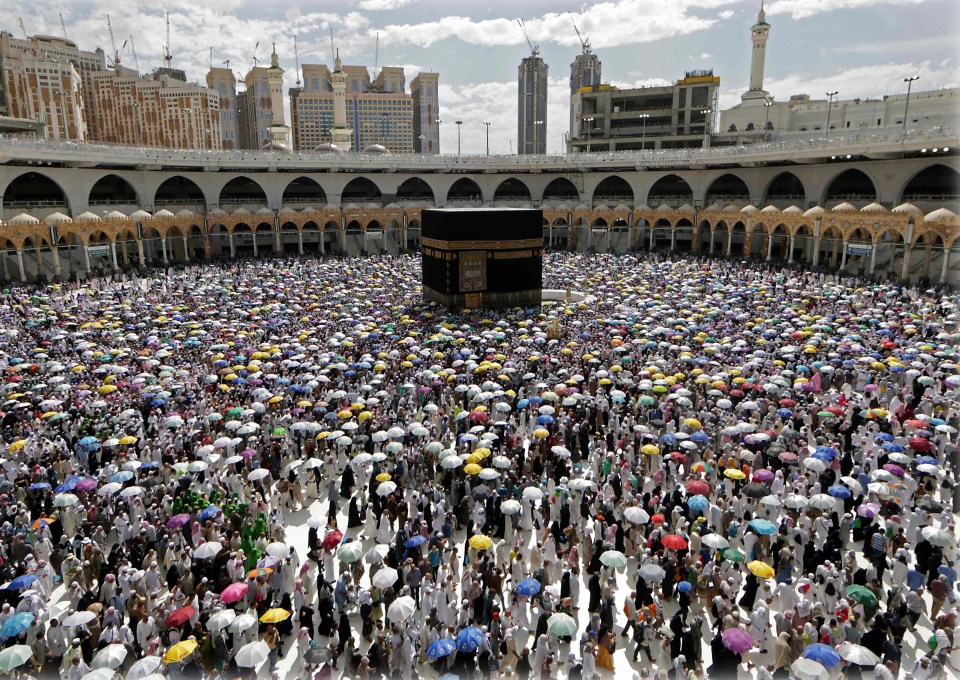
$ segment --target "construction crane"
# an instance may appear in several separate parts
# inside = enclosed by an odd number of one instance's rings
[[[172,56],[170,46],[170,27],[169,12],[165,12],[166,28],[166,43],[164,47],[164,66],[168,68],[172,68]]]
[[[525,25],[522,19],[517,19],[518,23],[522,31],[527,43],[530,48],[531,52],[531,56],[535,57],[539,55],[539,45],[533,45],[528,35],[526,30]]]
[[[379,60],[379,32],[376,33],[375,52],[375,60],[373,72],[374,80],[377,75],[378,64]]]
[[[330,34],[331,50],[331,59],[332,57],[331,65],[334,65],[336,58],[336,52],[334,42],[333,30],[332,25],[329,30]]]
[[[255,47],[253,55],[253,63],[255,69],[258,65],[258,62],[257,53],[259,46],[259,41],[258,41],[255,46]]]
[[[117,48],[115,40],[109,15],[106,15],[108,25],[108,29],[113,49],[113,57],[114,65],[115,69],[119,67],[121,60],[119,52]]]
[[[300,88],[301,82],[301,78],[298,51],[297,37],[298,36],[294,35],[294,49],[295,55],[296,77],[296,87]]]
[[[585,54],[589,54],[591,51],[591,47],[588,39],[584,39],[580,33],[573,18],[573,16],[571,13],[571,19],[577,36],[581,43],[582,47],[582,52]]]
[[[209,49],[209,67],[208,71],[213,69],[213,48],[212,45]]]
[[[133,36],[131,35],[129,39],[132,55],[134,59],[135,65],[136,70],[138,75],[140,74],[139,63],[135,47]]]
[[[67,33],[65,26],[65,24],[63,18],[62,13],[59,13],[59,16],[63,35],[65,40],[68,40]]]
[[[22,18],[18,17],[21,30],[22,31],[24,40],[28,40],[28,36],[26,31],[24,25]]]

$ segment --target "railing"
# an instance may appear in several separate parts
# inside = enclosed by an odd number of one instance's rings
[[[47,141],[21,135],[0,135],[0,155],[14,155],[17,151],[45,152],[59,158],[95,155],[104,155],[114,162],[126,159],[133,163],[152,165],[168,161],[223,165],[261,163],[267,165],[308,162],[315,166],[337,168],[368,166],[388,168],[417,168],[498,167],[559,166],[622,163],[628,165],[678,164],[723,159],[778,155],[788,152],[820,151],[826,153],[852,151],[851,147],[878,145],[916,145],[941,141],[960,143],[957,130],[940,127],[922,131],[858,131],[851,134],[834,134],[827,139],[817,136],[782,135],[775,141],[707,148],[646,150],[566,154],[516,155],[366,154],[354,152],[339,154],[326,154],[309,151],[289,152],[268,152],[253,150],[220,151],[135,147],[114,144]]]

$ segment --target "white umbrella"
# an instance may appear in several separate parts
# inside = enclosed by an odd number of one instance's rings
[[[376,493],[381,496],[387,496],[396,491],[397,487],[396,483],[388,480],[383,482],[379,484],[376,490]]]
[[[810,457],[805,459],[801,463],[801,465],[810,470],[818,472],[823,472],[826,468],[826,462],[819,459]]]
[[[193,472],[201,472],[205,471],[209,468],[209,464],[207,462],[198,460],[188,463],[188,471]]]
[[[27,645],[14,645],[0,651],[0,670],[9,671],[14,669],[22,665],[31,659],[33,652],[31,647]]]
[[[289,548],[286,544],[279,542],[274,542],[266,545],[266,554],[281,560],[288,556],[290,552]]]
[[[479,478],[485,481],[491,481],[496,479],[500,477],[500,473],[495,470],[491,468],[483,468],[479,474]]]
[[[364,556],[364,549],[362,544],[358,541],[353,541],[339,545],[336,555],[340,561],[348,564],[359,561]]]
[[[592,480],[581,478],[575,478],[568,483],[568,488],[577,491],[583,491],[594,488],[596,487],[596,483]]]
[[[444,458],[443,459],[440,464],[441,467],[449,470],[458,468],[463,465],[463,460],[460,456],[456,455],[451,455]]]
[[[661,580],[665,577],[666,573],[661,567],[653,563],[647,563],[638,570],[640,577],[647,581],[656,581]]]
[[[209,618],[206,625],[207,629],[211,631],[219,631],[228,626],[236,619],[237,615],[233,609],[223,609]]]
[[[512,515],[519,514],[521,507],[520,502],[512,499],[501,502],[500,510],[503,515]]]
[[[841,658],[850,663],[862,666],[875,666],[881,659],[869,649],[861,645],[848,642],[845,642],[836,648]]]
[[[121,484],[116,482],[109,482],[103,486],[97,491],[98,495],[104,496],[111,495],[119,491],[123,488]]]
[[[143,680],[155,672],[159,668],[162,663],[162,657],[158,656],[146,656],[133,664],[127,673],[126,680]]]
[[[94,613],[89,611],[79,611],[64,618],[61,623],[67,629],[86,624],[93,620],[98,616]]]
[[[948,547],[956,544],[956,538],[952,533],[940,528],[933,526],[926,526],[921,531],[922,535],[929,543],[942,547]]]
[[[134,485],[129,487],[124,488],[120,493],[120,497],[127,498],[134,496],[141,495],[144,491],[143,487]]]
[[[394,585],[398,578],[398,571],[389,567],[383,567],[374,574],[371,579],[372,584],[378,588],[383,590]]]
[[[827,670],[822,664],[811,659],[804,658],[800,658],[791,665],[791,669],[798,680],[824,680],[829,677]]]
[[[542,499],[544,494],[543,494],[542,490],[536,487],[525,487],[522,493],[522,497],[527,500],[534,502]]]
[[[388,617],[392,620],[402,621],[410,618],[413,614],[416,608],[416,602],[411,596],[400,596],[392,603],[388,609]]]
[[[779,497],[772,495],[766,495],[759,500],[760,504],[766,507],[774,508],[779,507],[783,504]]]
[[[649,514],[642,508],[634,506],[625,509],[623,514],[625,519],[632,524],[644,524],[650,520]]]
[[[730,546],[728,540],[719,534],[715,533],[711,533],[702,537],[701,542],[714,550],[721,550]]]
[[[827,494],[817,494],[810,498],[809,503],[810,507],[824,511],[832,510],[836,507],[837,499],[834,497]]]
[[[802,509],[806,507],[809,502],[807,498],[798,494],[792,494],[787,496],[784,501],[784,505],[789,508],[796,509]]]
[[[109,644],[100,650],[94,658],[91,665],[92,669],[116,669],[122,664],[127,655],[127,648],[122,644]]]
[[[266,660],[270,652],[270,648],[265,642],[259,641],[255,641],[243,646],[237,653],[234,659],[238,667],[254,668]]]
[[[238,633],[258,625],[258,619],[255,613],[248,612],[238,616],[229,624],[228,628],[231,632]]]
[[[390,546],[385,544],[378,544],[366,552],[364,559],[366,563],[375,564],[381,562],[390,551]]]
[[[258,468],[248,473],[248,481],[257,481],[265,478],[269,475],[269,471],[265,468]]]
[[[199,560],[202,559],[208,559],[214,557],[221,551],[223,547],[221,543],[214,541],[208,541],[198,546],[194,551],[194,558]]]
[[[69,493],[64,493],[56,496],[52,504],[56,507],[66,507],[71,506],[77,503],[79,499],[76,495]]]
[[[112,680],[117,675],[116,671],[110,668],[95,668],[83,676],[80,680]]]

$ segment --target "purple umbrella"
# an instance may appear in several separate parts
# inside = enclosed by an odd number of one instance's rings
[[[249,458],[253,457],[257,455],[256,451],[252,449],[244,449],[246,450],[242,451],[240,455],[245,458]]]
[[[875,516],[880,510],[880,505],[873,503],[866,503],[859,506],[857,510],[857,514],[862,517],[871,518]]]
[[[773,471],[766,469],[759,469],[753,472],[753,478],[755,481],[766,482],[772,481],[775,477]]]
[[[186,513],[182,513],[174,516],[167,522],[167,528],[179,528],[185,525],[190,521],[190,515]]]
[[[905,473],[903,469],[899,466],[894,464],[884,464],[883,469],[898,477],[903,477]]]
[[[755,646],[755,642],[749,633],[745,630],[738,628],[732,628],[722,632],[722,641],[724,646],[729,650],[741,654],[747,652]]]
[[[89,478],[85,478],[80,480],[76,484],[76,489],[86,492],[90,492],[97,488],[99,482],[95,479]]]

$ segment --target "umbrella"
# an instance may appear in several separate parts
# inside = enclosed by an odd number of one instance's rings
[[[143,658],[135,662],[128,671],[126,676],[126,680],[143,680],[158,670],[162,663],[161,657],[151,655]]]
[[[721,550],[730,546],[728,540],[719,534],[715,533],[711,533],[703,536],[701,539],[701,543],[716,550]]]
[[[19,645],[19,644],[7,648],[0,651],[0,670],[6,671],[10,671],[24,664],[32,658],[33,651],[31,647],[27,645]]]
[[[80,500],[77,496],[71,493],[64,493],[55,497],[53,504],[56,507],[68,507],[75,504]]]
[[[382,544],[379,544],[372,547],[365,555],[364,560],[370,564],[375,564],[380,562],[390,553],[390,546]]]
[[[332,660],[332,653],[330,649],[322,647],[315,647],[308,650],[304,656],[304,660],[309,664],[322,664]]]
[[[857,585],[851,585],[846,588],[847,595],[852,599],[866,606],[872,607],[876,607],[878,603],[877,598],[873,591],[863,586]]]
[[[383,567],[371,576],[371,581],[374,586],[383,590],[392,586],[396,583],[399,577],[397,570],[390,567]]]
[[[649,514],[642,508],[637,506],[633,506],[624,510],[623,517],[629,522],[633,524],[644,524],[650,520]]]
[[[755,646],[755,642],[750,634],[745,630],[738,628],[732,628],[722,632],[722,644],[728,649],[736,653],[742,654],[750,650]]]
[[[547,631],[559,637],[572,637],[576,635],[578,629],[578,625],[575,619],[568,614],[560,613],[554,613],[547,619]]]
[[[522,493],[522,497],[527,500],[534,502],[543,499],[543,492],[539,488],[535,487],[525,487]]]
[[[501,502],[500,510],[503,515],[513,515],[518,514],[521,510],[521,502],[511,499]]]
[[[26,631],[33,622],[35,617],[31,612],[20,612],[10,617],[0,628],[0,637],[5,638],[13,638]]]
[[[674,550],[682,550],[688,547],[688,541],[679,535],[672,534],[664,537],[661,542],[664,547]]]
[[[627,557],[621,552],[614,550],[607,550],[600,555],[599,560],[602,564],[610,568],[619,569],[626,567],[627,563]]]
[[[343,533],[337,530],[334,530],[327,533],[324,538],[322,544],[323,549],[332,550],[339,545],[343,538]]]
[[[852,664],[863,666],[874,666],[880,661],[879,657],[867,648],[861,645],[848,642],[844,642],[836,648],[842,659]]]
[[[363,557],[365,550],[362,544],[357,541],[351,541],[351,542],[343,544],[337,549],[337,558],[341,561],[348,564],[359,561]]]
[[[265,642],[259,641],[254,641],[243,646],[237,653],[234,659],[238,667],[254,668],[266,660],[270,652],[270,648]]]
[[[5,588],[7,590],[22,590],[28,587],[38,580],[38,575],[30,573],[22,575],[12,580]],[[13,637],[8,635],[5,637]]]
[[[760,578],[774,578],[775,573],[772,567],[764,562],[755,559],[747,564],[748,569],[756,576]]]
[[[540,582],[533,578],[525,578],[518,583],[514,590],[514,592],[518,595],[530,597],[534,596],[540,592],[542,586]]]
[[[198,648],[198,642],[191,640],[185,640],[177,643],[168,649],[163,658],[164,663],[174,663],[182,661],[190,656]]]
[[[100,650],[93,659],[91,666],[92,669],[116,669],[122,664],[126,657],[128,652],[126,647],[121,644],[109,644]]]
[[[168,628],[176,627],[184,624],[193,616],[197,613],[196,609],[191,606],[185,606],[178,609],[168,616],[165,623]]]
[[[208,541],[197,547],[194,551],[194,559],[208,559],[217,555],[221,551],[223,547],[221,543],[213,541]]]
[[[746,559],[745,555],[741,552],[735,549],[729,547],[721,550],[721,556],[726,560],[737,563],[744,563]]]
[[[228,625],[228,630],[235,633],[239,633],[254,627],[257,625],[257,618],[255,613],[249,612],[236,617],[233,622]]]
[[[646,581],[660,581],[666,576],[666,572],[658,565],[654,563],[646,563],[638,571],[639,576]]]
[[[260,616],[259,621],[263,623],[278,623],[286,620],[290,618],[291,612],[285,609],[279,608],[268,609],[263,615]]]
[[[689,495],[701,495],[706,496],[710,494],[711,488],[707,483],[699,480],[695,480],[685,483],[685,489]]]
[[[181,513],[174,516],[168,520],[167,525],[168,528],[179,528],[183,526],[189,522],[191,518],[189,514],[185,513]]]
[[[440,638],[429,645],[427,649],[427,657],[431,661],[448,656],[457,650],[457,641],[449,638]]]
[[[233,609],[223,609],[209,618],[206,625],[207,629],[211,631],[219,631],[228,626],[236,619],[237,615]]]
[[[828,676],[826,669],[823,665],[814,660],[806,658],[800,658],[791,665],[791,669],[798,680],[825,680]]]
[[[222,591],[220,600],[226,604],[231,604],[238,601],[246,596],[249,587],[247,583],[240,582],[238,583],[234,583],[228,586]]]
[[[493,542],[491,538],[482,534],[477,534],[469,538],[468,545],[475,550],[488,550],[493,546]]]
[[[804,648],[802,654],[802,658],[818,662],[825,668],[831,668],[837,665],[841,662],[841,656],[834,648],[824,644],[818,643],[813,643]]]
[[[943,547],[948,547],[956,544],[956,538],[952,533],[940,528],[932,526],[928,526],[921,529],[922,537],[932,544]]]
[[[400,596],[389,606],[387,614],[389,619],[401,621],[409,619],[413,614],[416,609],[416,602],[411,596]]]
[[[458,634],[456,640],[457,651],[468,653],[476,651],[485,640],[486,634],[479,628],[475,626],[471,626],[461,630]]]
[[[776,525],[769,521],[764,519],[755,519],[749,522],[748,526],[760,535],[772,535],[777,533],[777,529]]]
[[[709,507],[709,501],[705,496],[699,495],[695,495],[687,498],[687,505],[692,511],[701,512]]]

